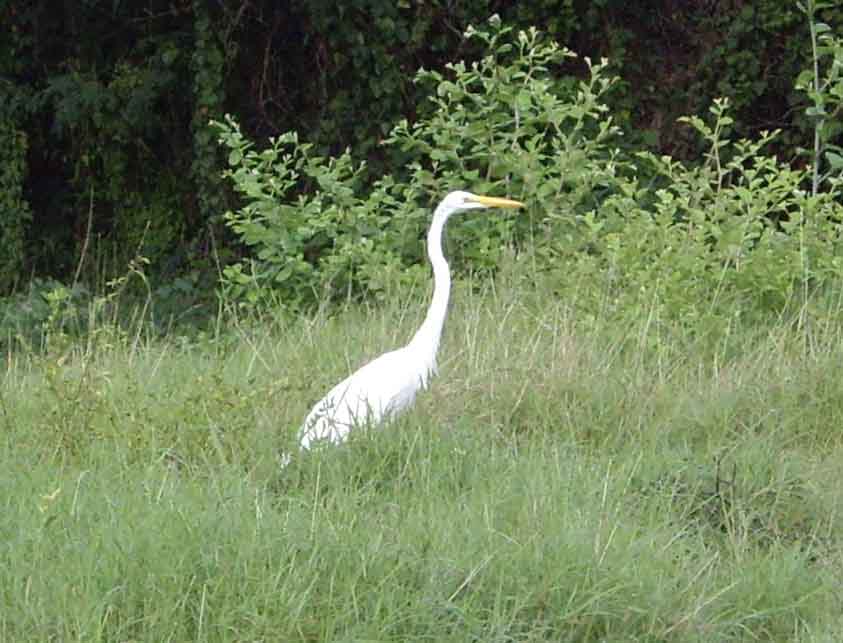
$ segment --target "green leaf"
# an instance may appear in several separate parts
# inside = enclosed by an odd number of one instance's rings
[[[827,161],[832,169],[836,170],[843,169],[843,156],[834,152],[826,152],[825,156]]]
[[[532,104],[531,93],[527,91],[520,91],[516,96],[516,105],[523,113],[529,110]]]
[[[795,84],[797,88],[810,87],[813,81],[814,76],[812,71],[808,69],[801,71],[796,80]]]

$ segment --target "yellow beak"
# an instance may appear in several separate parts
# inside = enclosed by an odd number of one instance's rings
[[[472,195],[469,200],[482,204],[488,207],[507,208],[520,208],[525,206],[525,204],[521,202],[505,198],[491,197],[486,196]]]

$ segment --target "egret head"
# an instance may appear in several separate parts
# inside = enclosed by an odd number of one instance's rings
[[[442,202],[439,209],[449,214],[457,211],[484,208],[519,208],[525,205],[518,201],[503,198],[483,196],[464,191],[455,191],[448,194]]]

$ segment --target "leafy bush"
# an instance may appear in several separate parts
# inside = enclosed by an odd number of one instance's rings
[[[808,0],[805,5],[799,4],[809,19],[812,50],[812,67],[803,71],[796,80],[796,87],[806,94],[811,104],[805,113],[813,121],[814,137],[812,155],[813,170],[812,181],[812,191],[815,195],[824,183],[829,183],[833,189],[843,181],[843,146],[834,143],[843,133],[843,125],[840,118],[843,113],[843,38],[835,36],[828,24],[816,20],[816,11],[832,5],[816,0]]]
[[[130,336],[136,340],[142,330],[146,330],[152,294],[145,271],[150,262],[144,256],[139,256],[130,262],[126,273],[106,283],[102,294],[94,294],[80,281],[69,286],[54,280],[32,279],[27,292],[19,292],[0,299],[0,349],[7,351],[21,348],[27,351],[61,354],[78,344],[83,344],[88,348],[101,344],[127,343]],[[132,282],[141,282],[137,288]],[[143,295],[128,292],[134,290]]]
[[[727,114],[728,100],[719,100],[712,107],[713,127],[696,117],[682,120],[705,138],[710,150],[704,165],[690,169],[670,158],[640,153],[639,165],[655,170],[652,188],[633,178],[618,178],[618,190],[603,201],[600,207],[582,217],[584,232],[575,246],[557,246],[566,268],[556,270],[560,290],[584,298],[565,284],[589,283],[614,308],[651,306],[656,314],[696,321],[705,316],[721,317],[746,313],[754,309],[780,311],[791,301],[801,301],[812,287],[843,276],[838,226],[843,210],[831,193],[812,195],[807,189],[807,173],[794,170],[762,152],[776,133],[765,133],[757,141],[724,139],[723,133],[732,121]]]
[[[591,72],[587,81],[554,81],[549,71],[576,55],[543,39],[535,29],[515,32],[493,17],[484,30],[469,28],[465,36],[483,41],[489,54],[476,64],[450,63],[446,73],[420,70],[416,81],[430,86],[431,114],[411,125],[400,121],[383,143],[404,153],[407,162],[395,174],[382,177],[368,196],[361,195],[363,164],[355,164],[348,152],[336,158],[319,158],[291,132],[273,140],[268,150],[255,151],[231,118],[217,127],[230,154],[227,174],[245,200],[243,207],[226,215],[230,226],[257,253],[251,263],[231,266],[224,275],[228,286],[255,301],[267,288],[279,288],[285,300],[295,306],[311,303],[326,292],[384,292],[386,275],[398,280],[418,277],[423,245],[418,242],[430,217],[429,205],[450,189],[463,188],[490,193],[507,193],[526,199],[531,205],[529,218],[463,217],[449,227],[465,254],[456,254],[456,266],[490,271],[502,261],[509,246],[519,246],[560,295],[575,299],[586,309],[652,306],[655,314],[693,321],[708,315],[723,319],[757,310],[779,310],[827,280],[841,278],[838,225],[843,216],[838,192],[813,193],[807,171],[793,169],[764,152],[778,132],[764,133],[756,140],[730,140],[729,100],[717,100],[710,109],[711,123],[697,117],[679,119],[701,137],[708,151],[702,165],[690,168],[667,156],[622,153],[616,146],[621,134],[603,100],[616,79],[607,76],[607,63],[584,60]]]
[[[397,173],[381,177],[368,195],[361,195],[363,163],[354,163],[349,152],[329,160],[312,154],[312,145],[300,143],[295,132],[271,140],[269,149],[255,151],[231,117],[216,125],[229,152],[229,169],[225,174],[244,198],[244,207],[226,214],[230,228],[257,253],[253,261],[228,267],[224,282],[234,295],[258,300],[264,288],[275,287],[293,307],[318,300],[329,286],[334,295],[359,291],[380,294],[396,281],[411,281],[427,271],[411,267],[423,259],[420,239],[430,219],[430,207],[448,190],[467,187],[478,192],[526,195],[539,206],[533,212],[549,211],[555,204],[588,200],[613,171],[611,141],[618,133],[601,99],[614,80],[605,76],[606,61],[589,65],[589,81],[560,83],[551,79],[549,70],[575,54],[555,44],[542,41],[537,30],[521,31],[516,36],[494,16],[487,30],[468,29],[465,36],[485,42],[490,53],[477,64],[448,64],[453,81],[438,72],[420,70],[416,81],[431,86],[431,115],[412,125],[402,120],[383,143],[401,150],[407,161]],[[449,235],[460,240],[473,269],[492,269],[500,260],[504,249],[554,222],[552,218],[527,220],[517,227],[514,220],[497,217],[467,217],[450,225]]]

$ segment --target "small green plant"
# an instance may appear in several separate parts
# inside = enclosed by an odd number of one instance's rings
[[[126,272],[106,283],[102,293],[94,294],[81,282],[69,286],[54,280],[33,280],[27,293],[19,293],[0,299],[0,348],[9,352],[19,350],[60,356],[81,342],[90,351],[95,346],[115,346],[137,341],[149,321],[152,293],[145,270],[149,263],[145,257],[139,256],[129,262]],[[141,289],[135,287],[138,281]]]
[[[35,279],[29,286],[27,291],[8,296],[0,300],[0,346],[7,351],[18,346],[33,350],[50,348],[61,350],[67,347],[78,335],[82,325],[82,311],[91,303],[91,294],[81,283],[71,287],[54,280],[43,280]]]
[[[320,274],[320,265],[324,266],[326,255],[352,255],[358,253],[351,247],[366,247],[368,238],[377,234],[385,222],[376,214],[366,210],[355,188],[364,166],[353,162],[348,152],[337,158],[327,159],[312,154],[312,145],[299,143],[296,133],[287,133],[271,140],[267,149],[257,152],[241,133],[235,121],[229,116],[224,123],[214,123],[220,132],[221,141],[229,150],[229,169],[225,173],[245,200],[245,206],[225,214],[226,223],[246,245],[255,249],[255,258],[250,262],[227,266],[224,271],[224,282],[230,296],[254,303],[265,296],[264,289],[275,289],[283,294],[285,303],[291,307],[296,307],[320,294],[324,286],[338,274]]]
[[[814,139],[811,154],[812,169],[811,184],[812,194],[816,195],[824,184],[839,186],[843,179],[843,147],[838,142],[843,132],[843,48],[843,38],[834,34],[829,25],[817,19],[817,12],[831,8],[834,3],[817,0],[796,3],[808,18],[811,38],[812,67],[800,73],[795,87],[806,94],[811,104],[804,113],[814,121]]]

